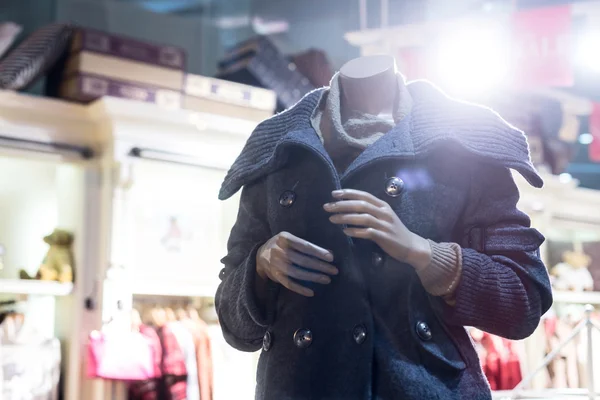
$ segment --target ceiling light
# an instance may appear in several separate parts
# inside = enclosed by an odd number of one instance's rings
[[[476,96],[489,92],[503,83],[509,73],[509,57],[510,53],[507,41],[501,29],[478,27],[472,27],[443,37],[440,41],[435,56],[434,64],[436,68],[434,75],[439,79],[438,84],[448,91],[451,95],[465,96],[469,97]]]

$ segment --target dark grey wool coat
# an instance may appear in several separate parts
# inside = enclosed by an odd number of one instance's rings
[[[317,105],[323,89],[311,93],[291,109],[259,124],[221,186],[220,199],[226,199],[243,187],[238,219],[231,233],[215,302],[225,338],[233,347],[243,351],[262,351],[258,369],[256,398],[273,400],[346,399],[491,399],[491,393],[465,325],[512,339],[526,338],[537,328],[541,315],[551,306],[552,298],[547,270],[538,256],[543,236],[530,226],[530,219],[515,207],[520,195],[508,169],[519,171],[533,186],[540,187],[543,183],[530,162],[526,137],[489,109],[450,99],[428,82],[414,82],[407,85],[415,103],[410,115],[363,152],[340,177],[310,123],[310,115]],[[372,242],[347,238],[340,227],[330,223],[322,205],[331,200],[331,190],[347,187],[369,192],[389,203],[410,231],[438,242],[456,242],[462,246],[462,277],[456,292],[455,306],[427,294],[413,268],[388,257]],[[333,251],[340,272],[329,285],[312,285],[316,297],[305,298],[271,282],[266,310],[260,309],[253,294],[256,250],[269,239],[283,230]],[[393,196],[386,184],[392,176],[402,180],[400,196]]]

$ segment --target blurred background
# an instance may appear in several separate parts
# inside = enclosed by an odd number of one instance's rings
[[[187,398],[253,399],[257,354],[241,354],[225,344],[214,309],[214,297],[229,232],[236,219],[239,197],[220,203],[216,197],[224,175],[257,123],[291,106],[312,89],[327,85],[334,72],[354,57],[390,53],[407,80],[428,79],[452,96],[490,106],[527,135],[533,160],[547,184],[537,191],[515,176],[521,195],[520,207],[531,216],[533,225],[548,238],[541,252],[554,281],[556,305],[529,340],[514,342],[471,330],[488,378],[498,398],[521,398],[512,389],[526,389],[532,399],[582,394],[593,383],[600,388],[600,352],[589,349],[585,331],[561,349],[556,359],[537,371],[543,360],[569,338],[582,321],[588,321],[585,306],[600,303],[600,1],[539,0],[0,0],[0,328],[0,400],[56,399],[85,400],[136,398],[144,383],[155,378],[150,354],[158,345],[152,330],[164,326],[186,328],[189,340],[177,350],[188,357],[185,376],[195,376],[199,391]],[[600,346],[600,330],[594,333],[595,346]],[[227,377],[238,376],[235,386]]]

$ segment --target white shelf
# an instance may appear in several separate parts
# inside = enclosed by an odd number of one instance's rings
[[[218,284],[212,285],[208,284],[204,285],[192,284],[179,284],[155,282],[137,282],[131,285],[131,291],[133,295],[165,296],[174,297],[205,297],[214,298]]]
[[[553,291],[554,303],[562,303],[585,304],[600,305],[600,292],[580,292],[558,291]]]
[[[0,279],[0,293],[9,294],[41,295],[58,296],[67,296],[73,291],[73,283],[64,283],[48,281],[12,279]]]

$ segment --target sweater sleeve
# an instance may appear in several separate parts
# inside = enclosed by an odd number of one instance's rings
[[[448,303],[453,304],[453,295],[460,280],[462,269],[462,251],[460,246],[455,243],[439,243],[429,240],[431,251],[431,260],[428,266],[416,271],[420,279],[422,284],[429,294],[436,296],[442,296]]]
[[[465,211],[456,241],[462,245],[462,269],[459,282],[454,293],[454,305],[450,306],[446,302],[434,299],[439,306],[442,318],[449,324],[475,327],[487,332],[510,339],[522,339],[531,335],[538,325],[541,317],[552,305],[552,293],[547,270],[540,258],[539,248],[545,239],[538,231],[530,227],[530,217],[517,209],[519,193],[509,170],[503,167],[478,165],[477,171],[472,175],[470,203]]]
[[[270,231],[266,214],[266,208],[265,189],[263,183],[259,182],[243,188],[236,222],[230,234],[227,247],[228,254],[220,261],[225,265],[220,274],[221,281],[215,297],[215,304],[220,324],[224,337],[229,344],[238,350],[252,352],[260,349],[263,337],[272,316],[271,307],[262,307],[255,295],[256,263],[256,255],[258,250],[270,237]],[[267,287],[266,305],[273,304],[277,286],[269,280]]]

